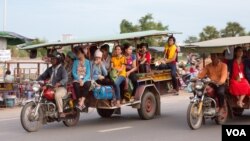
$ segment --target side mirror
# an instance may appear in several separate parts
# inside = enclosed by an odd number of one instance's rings
[[[32,49],[34,50],[31,50],[29,55],[30,59],[33,59],[37,57],[37,49]]]

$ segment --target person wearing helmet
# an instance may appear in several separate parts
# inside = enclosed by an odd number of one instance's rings
[[[45,80],[49,80],[48,84],[49,83],[51,83],[55,88],[55,99],[57,106],[60,118],[65,118],[66,115],[65,114],[63,111],[63,102],[62,98],[67,94],[66,86],[68,79],[67,73],[64,67],[61,63],[62,63],[62,58],[61,54],[56,52],[51,55],[51,62],[52,66],[46,69],[45,72],[38,77],[37,81]]]

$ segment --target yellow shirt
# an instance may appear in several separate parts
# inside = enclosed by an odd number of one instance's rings
[[[116,57],[112,57],[111,62],[112,63],[114,68],[119,69],[124,65],[125,65],[125,62],[126,60],[124,56],[118,57],[114,56]],[[124,69],[119,73],[119,77],[120,76],[126,77],[126,67],[124,67]]]
[[[167,45],[166,44],[164,53],[166,54],[166,58],[169,59],[173,59],[175,57],[177,50],[177,49],[176,45],[170,45],[172,46]]]

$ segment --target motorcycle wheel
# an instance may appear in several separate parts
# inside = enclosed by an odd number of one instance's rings
[[[74,113],[75,112],[73,116],[72,114],[70,118],[64,120],[63,123],[65,126],[70,127],[77,125],[77,124],[79,121],[80,116],[80,112],[78,110],[74,109]]]
[[[203,111],[199,116],[197,115],[198,109],[198,104],[194,103],[190,103],[187,110],[187,122],[190,128],[193,130],[199,129],[201,127],[203,119]]]
[[[215,118],[215,120],[216,124],[220,125],[225,123],[227,121],[228,117],[228,107],[226,101],[224,101],[224,109],[223,114],[221,114]]]
[[[22,127],[28,132],[35,132],[39,130],[43,124],[43,114],[41,109],[39,107],[38,112],[38,114],[35,118],[34,114],[36,106],[36,104],[32,102],[25,104],[22,109],[21,114],[20,120],[21,120]]]

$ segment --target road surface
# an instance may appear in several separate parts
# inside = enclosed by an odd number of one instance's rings
[[[38,132],[28,133],[22,128],[19,117],[21,109],[20,108],[6,109],[0,109],[0,141],[68,141],[72,140],[77,141],[167,141],[165,140],[172,141],[221,141],[221,126],[216,125],[214,121],[209,120],[198,130],[190,130],[186,121],[186,112],[189,101],[189,96],[192,94],[182,93],[178,96],[168,95],[162,97],[161,101],[162,111],[160,116],[158,116],[151,120],[141,120],[138,115],[136,110],[129,107],[123,108],[121,117],[116,115],[111,118],[107,119],[100,118],[95,109],[90,109],[90,113],[86,114],[81,114],[81,118],[78,125],[74,127],[66,127],[61,123],[51,123],[43,126]],[[250,112],[247,110],[244,114],[244,116],[227,122],[227,124],[250,124]]]

